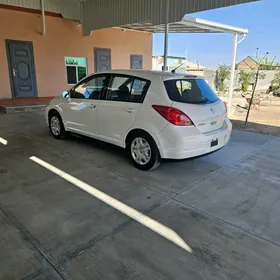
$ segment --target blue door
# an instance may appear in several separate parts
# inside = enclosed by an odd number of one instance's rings
[[[8,60],[10,79],[11,83],[12,95],[13,98],[37,97],[37,91],[35,70],[33,48],[32,42],[19,41],[11,40],[6,40],[6,45]]]

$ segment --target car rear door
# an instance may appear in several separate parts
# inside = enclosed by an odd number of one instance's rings
[[[114,74],[111,78],[110,84],[105,94],[99,104],[98,113],[98,135],[99,139],[119,146],[123,146],[123,143],[126,133],[133,124],[143,101],[150,82],[136,77]]]
[[[194,79],[186,79],[169,79],[164,82],[166,87],[167,92],[170,98],[173,102],[172,107],[176,108],[180,110],[186,114],[192,121],[197,128],[201,133],[205,133],[219,129],[223,126],[226,115],[226,109],[224,103],[219,99],[211,88],[205,80],[193,78]]]

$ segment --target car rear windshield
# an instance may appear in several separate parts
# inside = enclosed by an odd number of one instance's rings
[[[175,79],[173,80],[168,80],[164,82],[169,98],[173,101],[184,103],[198,104],[202,104],[213,103],[219,100],[219,99],[215,93],[204,79]]]

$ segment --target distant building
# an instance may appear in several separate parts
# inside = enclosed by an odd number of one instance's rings
[[[264,57],[248,56],[247,57],[237,64],[237,70],[249,70],[256,69],[260,66],[262,70],[279,70],[280,68],[280,64],[271,59],[267,57],[263,58]]]
[[[199,76],[201,76],[205,78],[205,79],[208,83],[213,89],[215,88],[215,84],[214,80],[215,76],[215,71],[211,69],[208,69],[198,63],[194,63],[186,60],[186,58],[181,56],[168,56],[167,59],[168,71],[170,71],[181,65],[176,71],[177,72],[185,72]],[[163,68],[163,63],[164,59],[163,56],[153,56],[152,61],[153,70],[162,70]]]
[[[193,63],[189,61],[187,61],[185,57],[179,56],[168,56],[167,59],[168,70],[170,71],[181,65],[176,71],[179,72],[186,72],[198,75],[199,76],[204,76],[204,72],[207,68],[203,66],[198,63]],[[163,63],[164,59],[163,56],[153,56],[152,64],[153,66],[153,70],[162,70],[163,68]]]

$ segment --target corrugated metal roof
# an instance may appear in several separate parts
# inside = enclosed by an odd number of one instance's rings
[[[201,26],[182,24],[182,19],[186,13],[190,13],[222,7],[240,4],[259,0],[81,0],[44,0],[45,4],[45,10],[56,13],[60,13],[63,17],[76,20],[83,21],[83,29],[84,35],[89,35],[92,30],[113,27],[120,27],[151,32],[163,32],[163,25],[166,21],[165,17],[166,13],[166,3],[169,1],[168,16],[168,22],[171,23],[170,28],[170,32],[213,32],[213,28],[210,30]],[[40,0],[0,0],[0,4],[4,4],[34,9],[41,9]],[[220,30],[216,32],[222,32]]]
[[[165,23],[166,5],[169,1],[168,16],[168,22],[171,23],[180,22],[184,16],[186,14],[223,7],[256,1],[260,0],[141,0],[89,0],[83,3],[83,27],[84,35],[89,35],[92,30],[113,27],[117,27],[125,25],[138,23],[157,26]]]
[[[74,19],[77,20],[81,20],[81,4],[79,0],[44,0],[45,11],[47,11],[61,14],[64,18]],[[0,0],[0,4],[10,5],[15,6],[32,9],[40,10],[41,8],[41,1],[39,0]]]

